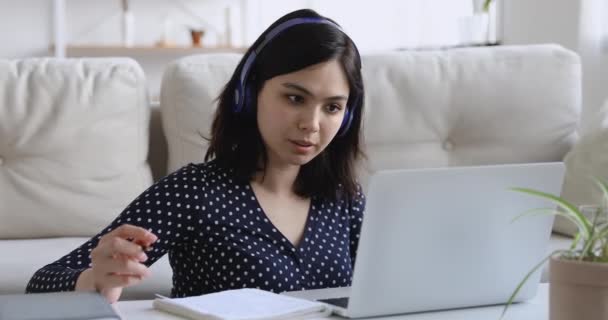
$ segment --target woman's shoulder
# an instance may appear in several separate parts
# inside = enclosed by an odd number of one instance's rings
[[[362,214],[366,204],[366,200],[364,192],[362,187],[360,183],[356,182],[356,187],[353,193],[347,199],[347,206],[350,210],[352,214]]]
[[[345,208],[360,207],[365,207],[365,195],[361,186],[357,181],[356,187],[354,192],[348,193],[342,184],[339,184],[338,187],[337,197],[333,199],[322,197],[320,197],[320,202],[339,209]]]
[[[210,160],[210,161],[198,163],[189,163],[185,165],[173,173],[172,175],[177,176],[181,176],[184,178],[191,178],[191,179],[210,182],[219,180],[221,181],[228,180],[232,180],[233,170],[226,168],[222,166],[215,160]]]
[[[341,195],[340,198],[341,199],[348,202],[359,201],[362,199],[365,199],[365,197],[363,189],[359,181],[355,181],[353,190],[351,192],[347,192],[346,188],[342,184],[338,184],[338,194]]]

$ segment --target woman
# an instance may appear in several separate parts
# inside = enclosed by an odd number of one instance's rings
[[[354,167],[361,157],[360,132],[363,102],[363,86],[360,71],[360,57],[352,40],[332,21],[310,10],[299,10],[283,16],[265,31],[244,56],[220,96],[205,163],[188,165],[162,179],[133,201],[107,228],[71,253],[37,271],[28,284],[26,292],[81,290],[98,290],[112,303],[118,300],[123,288],[138,283],[151,274],[147,268],[167,252],[174,273],[172,297],[192,296],[234,288],[253,287],[276,292],[350,285],[365,201],[355,178]]]

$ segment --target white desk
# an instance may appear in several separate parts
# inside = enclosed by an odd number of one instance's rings
[[[410,320],[498,320],[503,309],[503,305],[495,306],[463,309],[448,311],[423,313],[377,318],[373,319]],[[541,284],[537,296],[528,302],[512,305],[505,316],[505,320],[544,320],[548,319],[548,284]],[[126,301],[115,303],[114,308],[124,320],[175,320],[184,319],[162,312],[153,309],[151,300],[144,300],[142,301]],[[328,319],[344,319],[339,317],[325,318]]]

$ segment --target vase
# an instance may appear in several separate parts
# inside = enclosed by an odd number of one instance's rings
[[[197,47],[201,47],[202,45],[202,41],[201,41],[204,34],[205,33],[204,30],[190,29],[190,33],[192,42],[192,46]]]
[[[132,12],[128,11],[124,11],[122,15],[122,41],[124,46],[127,47],[132,47],[134,42],[134,17]]]
[[[590,262],[563,259],[553,257],[549,263],[550,277],[549,302],[549,320],[572,320],[576,319],[593,320],[603,320],[608,319],[608,263]]]
[[[465,17],[459,19],[458,24],[459,43],[463,44],[470,45],[484,44],[488,42],[488,37],[489,13],[477,13],[473,15]]]

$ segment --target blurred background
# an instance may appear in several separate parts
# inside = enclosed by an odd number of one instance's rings
[[[220,52],[242,53],[270,23],[287,12],[302,8],[310,8],[337,21],[353,39],[363,54],[376,51],[448,49],[453,47],[545,43],[557,43],[579,53],[583,60],[584,84],[583,100],[586,110],[596,110],[606,96],[608,80],[608,0],[377,0],[373,1],[353,0],[161,0],[114,0],[104,1],[82,0],[0,0],[0,58],[126,56],[136,59],[142,66],[148,79],[151,100],[157,100],[163,70],[166,64],[182,56]],[[583,122],[594,115],[592,111],[583,115]]]

